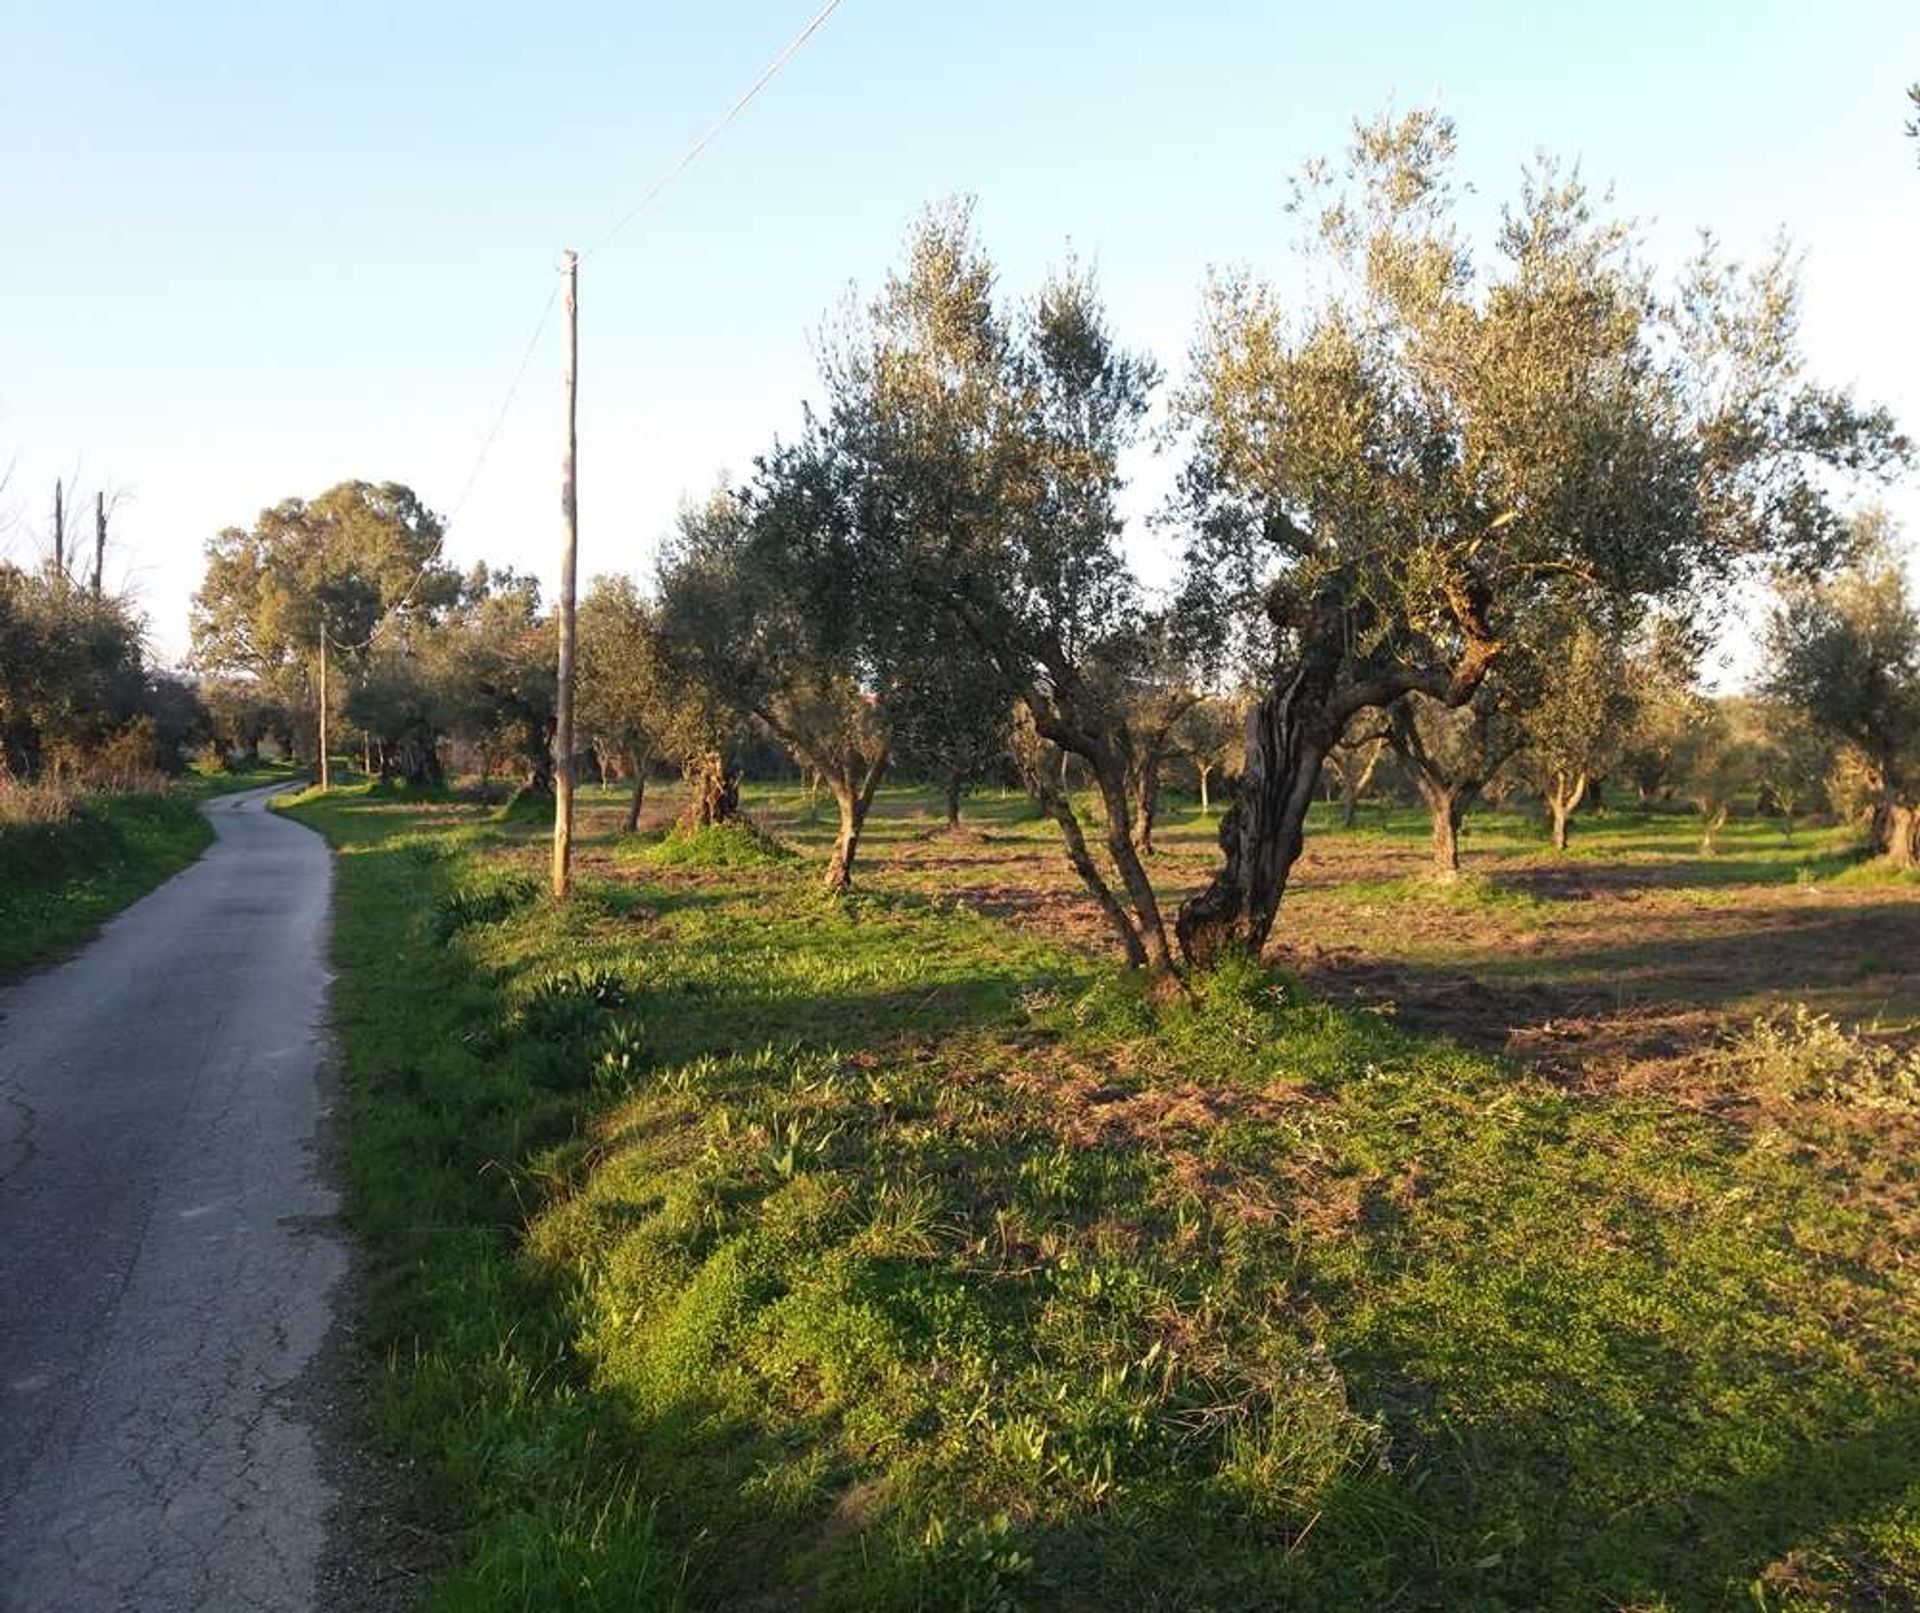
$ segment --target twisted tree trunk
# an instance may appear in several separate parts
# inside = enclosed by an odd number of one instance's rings
[[[1322,597],[1303,643],[1301,656],[1278,686],[1250,711],[1246,727],[1246,760],[1218,832],[1225,862],[1208,887],[1185,902],[1177,915],[1176,932],[1182,957],[1193,967],[1208,968],[1234,948],[1257,958],[1266,944],[1290,870],[1301,850],[1304,824],[1325,760],[1344,724],[1335,714],[1336,681],[1343,654],[1343,615],[1337,603]]]
[[[1893,867],[1904,870],[1920,867],[1920,807],[1906,801],[1892,800],[1885,803],[1876,815],[1876,835],[1881,851]]]
[[[1416,771],[1416,786],[1429,810],[1431,822],[1431,840],[1434,875],[1444,881],[1453,881],[1460,872],[1459,833],[1471,791],[1467,788],[1446,786]]]
[[[627,752],[625,759],[632,773],[633,786],[623,821],[623,832],[631,834],[637,831],[643,807],[646,787],[646,771],[651,759],[650,753],[644,750],[634,749]]]
[[[683,768],[689,791],[687,804],[682,817],[683,825],[692,830],[733,822],[738,816],[739,776],[719,751],[708,750],[687,758]]]
[[[875,793],[888,765],[889,749],[884,744],[867,765],[863,776],[857,775],[853,764],[828,773],[828,784],[834,795],[839,812],[839,828],[826,876],[826,889],[837,894],[851,888],[853,867],[859,840]]]

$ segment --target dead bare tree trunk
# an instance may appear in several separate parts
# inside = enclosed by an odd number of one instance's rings
[[[96,599],[101,598],[103,591],[103,575],[107,528],[107,518],[104,491],[96,491],[95,518],[95,552],[91,586],[91,592]]]

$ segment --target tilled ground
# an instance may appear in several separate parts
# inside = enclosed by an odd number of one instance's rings
[[[1269,956],[1324,996],[1391,1012],[1412,1029],[1446,1035],[1473,1049],[1519,1057],[1571,1083],[1663,1084],[1686,1070],[1701,1053],[1770,1008],[1793,1001],[1851,1024],[1874,1025],[1901,1041],[1920,1038],[1920,887],[1831,878],[1844,867],[1835,833],[1754,825],[1713,857],[1700,853],[1696,827],[1685,817],[1593,827],[1571,857],[1554,858],[1508,819],[1469,829],[1464,878],[1451,890],[1427,880],[1427,851],[1417,822],[1402,812],[1390,827],[1311,833],[1281,914]],[[1103,920],[1066,865],[1055,834],[1005,800],[982,803],[965,833],[948,835],[911,796],[882,800],[863,844],[859,879],[866,889],[965,903],[1057,938],[1070,936],[1097,950],[1111,945]],[[1215,862],[1211,825],[1189,814],[1163,828],[1153,870],[1167,908],[1204,883]],[[751,804],[774,832],[809,851],[830,837],[830,816],[808,821],[797,793]],[[649,825],[670,820],[674,792],[658,791],[649,805]]]

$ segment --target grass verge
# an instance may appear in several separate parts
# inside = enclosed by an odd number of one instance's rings
[[[1276,976],[1225,972],[1195,1004],[1159,1005],[1084,956],[927,900],[819,897],[806,864],[614,867],[561,909],[536,895],[541,842],[459,808],[335,795],[292,808],[339,845],[335,1012],[348,1072],[350,1207],[371,1254],[376,1426],[412,1462],[449,1550],[435,1608],[834,1607],[1894,1607],[1920,1593],[1920,1293],[1904,1248],[1916,1229],[1916,1122],[1911,1112],[1731,1088],[1715,1103],[1562,1088],[1300,996]]]
[[[75,815],[61,822],[0,825],[0,976],[43,961],[87,938],[101,923],[193,862],[213,839],[213,830],[198,806],[210,796],[272,783],[290,775],[264,768],[256,772],[192,778],[160,792],[90,797]]]

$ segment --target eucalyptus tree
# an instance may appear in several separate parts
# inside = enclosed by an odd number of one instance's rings
[[[1853,769],[1868,787],[1875,847],[1897,867],[1920,865],[1920,616],[1883,517],[1862,522],[1850,566],[1828,580],[1783,582],[1768,632],[1768,694],[1795,707],[1852,753]]]
[[[1081,760],[1101,801],[1103,865],[1057,775],[1042,790],[1042,806],[1060,826],[1072,865],[1109,921],[1130,963],[1171,974],[1175,964],[1167,925],[1143,862],[1142,813],[1180,717],[1199,691],[1183,664],[1190,642],[1175,615],[1150,604],[1128,568],[1121,544],[1119,460],[1140,429],[1157,371],[1114,341],[1090,277],[1069,267],[1016,310],[997,300],[993,267],[976,241],[967,208],[954,206],[928,213],[910,235],[905,262],[839,340],[829,358],[830,425],[849,468],[848,497],[861,568],[903,623],[938,612],[959,625],[991,669],[999,697],[1020,708],[1036,754],[1048,747]]]
[[[443,522],[402,484],[348,481],[310,500],[291,498],[261,512],[250,528],[226,528],[208,543],[204,576],[193,600],[191,627],[194,662],[207,671],[248,674],[289,704],[308,705],[317,698],[323,633],[343,672],[363,664],[378,627],[396,628],[401,639],[451,606],[460,593],[460,576],[441,559]]]
[[[1841,524],[1828,498],[1829,474],[1885,471],[1902,449],[1886,417],[1806,380],[1797,348],[1794,276],[1784,254],[1741,276],[1705,252],[1672,298],[1659,297],[1630,227],[1604,218],[1580,180],[1541,167],[1502,216],[1491,254],[1476,254],[1457,218],[1452,124],[1429,111],[1359,126],[1345,162],[1311,169],[1297,199],[1314,228],[1314,294],[1290,311],[1271,288],[1242,273],[1213,281],[1175,418],[1190,444],[1179,500],[1195,531],[1194,560],[1266,658],[1265,693],[1249,719],[1246,763],[1221,831],[1224,867],[1182,910],[1177,929],[1186,959],[1202,965],[1231,947],[1259,953],[1275,920],[1324,758],[1355,714],[1415,693],[1463,705],[1497,664],[1527,642],[1533,623],[1576,615],[1630,621],[1647,602],[1707,595],[1758,557],[1806,565],[1830,556]]]
[[[871,636],[862,607],[864,592],[853,557],[837,455],[823,434],[811,431],[800,444],[778,448],[763,460],[747,489],[718,492],[703,504],[684,511],[661,567],[662,629],[676,666],[728,708],[759,722],[825,782],[839,808],[838,830],[825,881],[831,891],[850,887],[861,831],[892,752],[886,702],[876,686]]]

